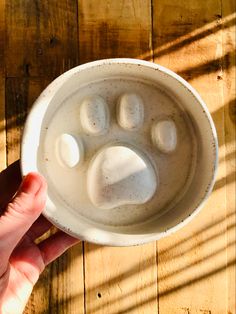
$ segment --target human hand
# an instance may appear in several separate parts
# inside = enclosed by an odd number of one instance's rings
[[[72,237],[60,231],[36,245],[34,241],[51,228],[50,222],[40,215],[45,205],[46,193],[46,182],[44,178],[36,173],[30,173],[23,180],[15,196],[6,206],[6,208],[0,217],[0,314],[22,313],[34,286],[45,266],[55,259],[67,249],[79,241],[79,240]],[[19,183],[19,167],[17,163],[0,173],[0,189],[4,189],[4,196],[0,192],[0,209],[13,195],[15,186],[15,193]]]

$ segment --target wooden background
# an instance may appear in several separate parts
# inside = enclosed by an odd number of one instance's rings
[[[235,2],[231,0],[91,0],[0,0],[0,170],[19,158],[19,141],[26,115],[33,102],[50,81],[63,72],[79,64],[98,59],[113,57],[130,57],[148,60],[161,64],[177,72],[195,87],[205,101],[214,119],[219,139],[219,169],[214,190],[205,207],[193,222],[168,238],[142,246],[126,248],[113,248],[97,246],[87,243],[81,243],[67,252],[45,270],[36,286],[24,314],[62,313],[121,314],[131,313],[192,314],[235,313],[235,119]]]

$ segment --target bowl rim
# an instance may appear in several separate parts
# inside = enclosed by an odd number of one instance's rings
[[[216,129],[212,118],[205,103],[197,91],[184,79],[176,73],[165,67],[155,63],[143,60],[128,58],[111,58],[109,59],[103,59],[90,62],[77,66],[65,72],[52,81],[42,92],[33,104],[27,116],[22,135],[20,150],[20,164],[21,172],[23,176],[27,174],[25,170],[23,149],[26,136],[30,124],[31,116],[36,107],[40,106],[43,95],[47,95],[50,90],[51,99],[67,79],[69,79],[74,74],[93,67],[116,64],[122,64],[142,66],[158,70],[170,76],[175,79],[185,87],[193,95],[205,112],[213,137],[215,144],[215,150],[213,170],[211,180],[209,187],[203,198],[201,200],[200,204],[192,211],[190,215],[176,225],[171,227],[160,233],[155,233],[147,235],[143,237],[137,237],[135,234],[130,237],[125,234],[117,234],[119,238],[105,241],[99,238],[99,234],[96,238],[81,234],[79,229],[77,233],[70,230],[59,222],[51,218],[47,213],[46,206],[42,214],[51,222],[63,231],[73,236],[82,240],[101,245],[112,246],[117,246],[121,247],[126,246],[140,245],[163,238],[172,234],[188,224],[202,209],[209,197],[213,189],[216,177],[218,166],[218,153],[219,155],[218,141]],[[107,234],[112,232],[106,231]]]

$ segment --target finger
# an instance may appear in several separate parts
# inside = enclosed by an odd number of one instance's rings
[[[38,244],[38,246],[41,252],[45,265],[47,265],[58,257],[62,254],[69,248],[79,242],[81,241],[61,231],[60,231],[58,232],[47,239]]]
[[[19,187],[21,182],[21,178],[20,165],[19,160],[9,166],[4,170],[0,173],[0,188],[1,186],[0,193],[0,215],[3,210],[6,206],[11,200],[15,194]]]
[[[27,233],[27,237],[28,235],[32,241],[36,240],[38,238],[50,229],[52,225],[52,223],[48,221],[45,217],[41,215],[33,224],[30,228]]]
[[[38,196],[36,195],[40,192],[40,188],[46,184],[45,180],[42,176],[37,173],[31,172],[33,173],[29,173],[24,179],[19,187],[16,197],[18,196],[22,196],[23,193],[27,195],[34,196]]]
[[[1,259],[5,264],[14,248],[31,226],[38,217],[44,208],[46,196],[46,182],[43,177],[35,173],[31,173],[26,176],[21,185],[17,194],[10,204],[9,203],[5,212],[0,218],[0,245]],[[0,268],[0,274],[1,272],[1,266]]]

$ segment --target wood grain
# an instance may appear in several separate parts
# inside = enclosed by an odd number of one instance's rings
[[[226,211],[225,168],[224,104],[223,93],[222,70],[225,51],[222,51],[222,32],[221,1],[192,1],[154,0],[153,5],[154,14],[153,25],[154,31],[153,36],[155,61],[177,72],[190,82],[199,92],[212,114],[217,130],[219,142],[219,151],[220,161],[216,185],[210,198],[199,215],[187,226],[172,236],[158,242],[158,273],[159,295],[159,313],[227,313],[227,276],[226,272],[227,258],[226,228],[233,230],[232,213]],[[227,244],[232,247],[236,244],[231,242]],[[232,22],[227,22],[226,28]],[[233,264],[233,260],[227,262]]]
[[[52,270],[51,275],[51,285],[50,298],[48,298],[50,309],[49,313],[84,313],[84,289],[83,266],[83,253],[82,244],[80,243],[66,252],[65,254],[54,262],[51,267]]]
[[[123,248],[102,247],[91,244],[80,244],[69,250],[62,257],[46,268],[36,286],[25,310],[24,314],[39,313],[124,314],[128,313],[163,314],[199,314],[222,313],[235,314],[235,175],[235,44],[235,4],[233,0],[224,1],[220,0],[197,1],[191,0],[125,0],[114,1],[76,0],[28,1],[2,0],[0,4],[0,169],[19,158],[19,143],[25,119],[29,109],[42,90],[56,76],[78,64],[102,58],[131,57],[152,60],[177,72],[192,84],[199,92],[212,114],[217,130],[219,141],[219,167],[216,184],[213,193],[199,215],[187,226],[168,238],[139,247]]]
[[[8,56],[6,63],[6,100],[7,160],[9,164],[18,159],[20,151],[20,140],[26,116],[32,104],[42,91],[54,77],[69,69],[77,64],[78,43],[77,38],[77,1],[71,1],[26,1],[19,1],[7,0],[6,5],[6,19],[7,23],[6,42],[6,52]],[[70,250],[45,269],[34,289],[24,313],[84,313],[84,295],[83,264],[82,243]]]
[[[0,4],[0,171],[4,169],[6,166],[6,141],[5,120],[5,41],[5,1],[1,1]]]
[[[25,120],[28,112],[33,103],[42,91],[49,83],[51,79],[44,79],[40,78],[36,79],[22,78],[6,78],[6,115],[7,121],[6,125],[7,129],[7,161],[9,165],[20,158],[20,141],[24,125]]]
[[[6,81],[6,110],[7,142],[7,163],[10,164],[19,159],[20,155],[20,140],[25,120],[27,113],[34,101],[40,93],[49,82],[49,80],[22,78],[8,78]],[[51,266],[49,266],[44,271],[34,289],[25,311],[26,314],[35,313],[44,313],[50,306],[50,297],[51,285],[50,281],[51,277]]]
[[[6,72],[8,77],[28,76],[40,77],[55,77],[67,70],[77,65],[78,40],[77,39],[77,2],[72,0],[64,1],[59,1],[55,0],[49,1],[23,1],[7,0],[6,5],[7,35],[6,48],[6,53],[8,57],[6,60]]]
[[[151,59],[151,1],[133,0],[123,1],[107,1],[97,0],[96,5],[94,0],[82,0],[77,2],[79,3],[79,51],[80,63],[84,63],[90,61],[107,58],[125,57],[142,58],[148,54]]]
[[[83,269],[83,263],[82,244],[79,244],[70,250],[51,265],[46,268],[34,289],[25,311],[26,314],[35,313],[61,313],[62,310],[66,313],[76,313],[78,308],[82,314],[84,310],[84,292]],[[50,80],[41,78],[8,78],[6,86],[6,105],[7,127],[8,164],[10,164],[19,158],[20,139],[27,112],[35,100],[44,88],[49,84]]]
[[[157,285],[156,244],[154,242],[140,247],[124,248],[118,248],[102,247],[89,244],[85,244],[85,286],[86,290],[85,307],[85,312],[94,314],[103,313],[115,314],[116,313],[157,313]],[[79,1],[79,50],[80,62],[85,62],[97,59],[119,57],[141,57],[148,54],[151,55],[151,10],[150,1],[96,1],[96,7],[93,0]]]
[[[102,247],[90,244],[86,244],[85,265],[86,308],[86,313],[107,313],[111,314],[120,313],[157,313],[157,282],[156,249],[155,242],[150,244],[137,247],[122,248]]]
[[[236,160],[236,146],[235,142],[236,136],[235,130],[236,120],[236,74],[235,61],[236,39],[236,29],[235,24],[230,27],[225,27],[223,23],[223,54],[228,57],[224,58],[223,71],[223,84],[224,107],[225,129],[226,166],[226,203],[228,216],[231,212],[233,214],[228,222],[227,229],[227,259],[229,264],[231,260],[236,260],[236,246],[231,246],[230,243],[236,243],[236,234],[235,229],[230,228],[230,225],[236,224],[236,207],[236,200],[235,195],[236,187],[235,182]],[[227,273],[228,271],[228,313],[236,314],[236,301],[235,297],[236,293],[235,283],[236,273],[236,262],[232,266],[228,265]],[[235,19],[236,17],[236,2],[231,0],[231,1],[222,1],[222,16],[223,20],[230,16]]]

